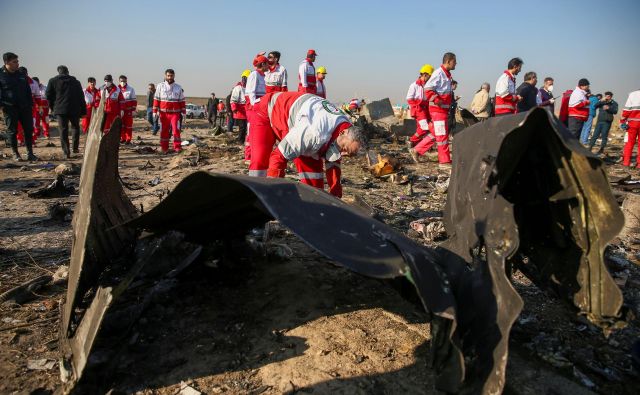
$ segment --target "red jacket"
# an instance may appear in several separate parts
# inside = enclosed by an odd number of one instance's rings
[[[507,70],[505,70],[498,80],[496,86],[495,111],[495,115],[506,114],[513,114],[517,112],[516,104],[518,101],[518,97],[516,94],[516,78]]]
[[[316,94],[316,73],[315,68],[312,62],[308,57],[299,65],[298,80],[299,78],[298,92],[302,92]]]
[[[415,82],[411,84],[408,90],[406,100],[410,107],[410,114],[414,119],[419,120],[430,119],[427,96],[426,96],[424,88],[425,83],[419,77]]]
[[[110,88],[104,87],[102,96],[105,97],[105,102],[104,109],[105,113],[114,113],[119,114],[124,108],[125,100],[120,89],[116,85],[112,85]]]
[[[589,118],[590,102],[585,91],[579,88],[573,89],[573,91],[569,99],[568,108],[568,116],[582,121],[586,121]]]
[[[452,78],[451,73],[442,66],[435,70],[425,85],[425,94],[429,103],[429,115],[436,117],[435,120],[448,119],[449,110],[452,100],[452,95],[453,91],[451,86]]]
[[[569,109],[569,99],[573,91],[571,90],[566,90],[562,95],[561,104],[559,114],[559,118],[566,126],[568,123]]]

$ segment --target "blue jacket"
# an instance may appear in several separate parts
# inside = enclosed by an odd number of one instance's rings
[[[599,99],[594,95],[589,97],[590,105],[589,117],[593,117],[592,118],[596,116],[597,107],[595,106],[599,103]]]

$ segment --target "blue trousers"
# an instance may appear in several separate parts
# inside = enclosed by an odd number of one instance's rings
[[[584,122],[580,137],[580,142],[583,144],[587,144],[589,141],[589,137],[591,130],[593,122],[593,116],[589,115],[588,119]]]
[[[589,143],[589,147],[590,149],[594,147],[598,138],[601,137],[601,141],[600,152],[604,152],[603,151],[608,141],[608,134],[610,130],[611,126],[611,122],[602,121],[597,123],[595,128],[594,133]]]

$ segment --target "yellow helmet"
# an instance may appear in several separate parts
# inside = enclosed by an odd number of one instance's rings
[[[251,71],[247,69],[242,72],[241,77],[247,77],[248,79],[249,74],[250,76]]]
[[[422,74],[426,73],[430,75],[432,75],[433,74],[434,68],[432,65],[428,64],[424,64],[420,69],[420,74]]]
[[[317,73],[327,74],[327,71],[325,67],[323,66],[321,66],[317,68]]]

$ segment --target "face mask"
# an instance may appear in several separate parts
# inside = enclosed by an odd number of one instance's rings
[[[553,85],[551,85],[547,88],[548,92],[552,92],[553,90]]]
[[[126,87],[126,82],[120,82],[120,86],[124,87],[125,85]]]
[[[108,87],[110,87],[114,84],[111,82],[105,82],[105,85]]]

